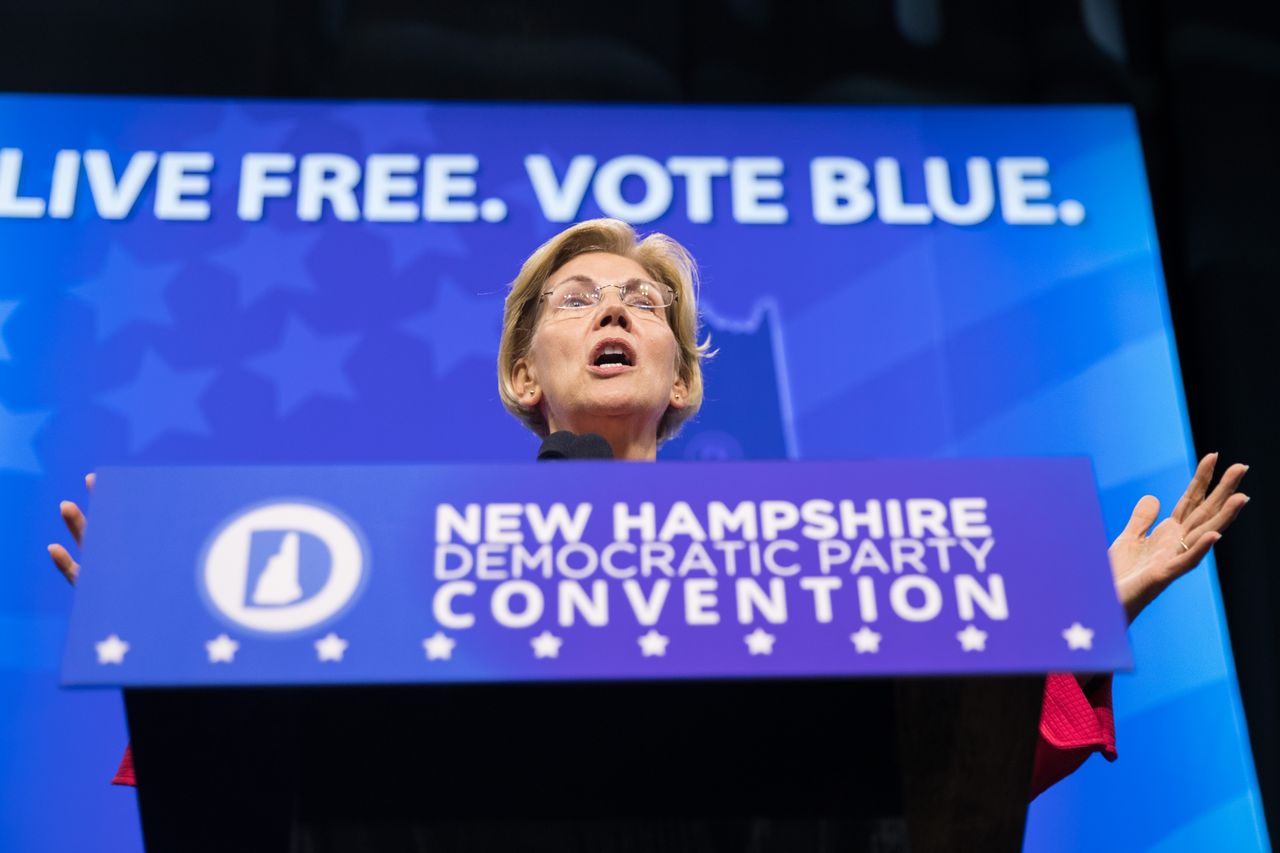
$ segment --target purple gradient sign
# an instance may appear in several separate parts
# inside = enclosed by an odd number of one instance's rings
[[[711,463],[205,468],[116,468],[101,471],[92,509],[94,522],[64,662],[64,682],[76,685],[198,685],[782,677],[1116,670],[1132,667],[1123,616],[1115,598],[1090,463],[1082,457],[937,460]]]

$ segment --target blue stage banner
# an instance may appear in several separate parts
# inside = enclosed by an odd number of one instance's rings
[[[118,686],[588,680],[1082,671],[1112,671],[1131,667],[1123,613],[1116,599],[1088,460],[1027,458],[981,460],[689,463],[619,467],[606,461],[543,465],[106,469],[100,473],[94,504],[95,525],[65,659],[64,683]]]
[[[1055,456],[1090,458],[1107,537],[1118,535],[1139,497],[1157,495],[1167,516],[1192,474],[1192,449],[1135,122],[1125,107],[879,108],[288,102],[0,95],[0,547],[8,570],[0,573],[0,849],[139,849],[134,794],[107,785],[128,736],[113,692],[57,690],[73,592],[47,563],[46,543],[69,540],[56,513],[59,499],[87,500],[82,476],[103,466],[525,463],[538,442],[501,408],[494,375],[504,289],[536,246],[574,221],[606,215],[673,236],[690,250],[702,270],[701,313],[717,356],[705,364],[706,399],[700,415],[660,449],[659,462]],[[1034,851],[1266,849],[1267,842],[1211,559],[1162,595],[1129,630],[1135,669],[1114,682],[1119,761],[1091,760],[1032,804],[1026,846]],[[89,538],[111,535],[89,506]],[[82,575],[88,590],[96,567],[86,555]],[[316,543],[299,536],[299,559]]]

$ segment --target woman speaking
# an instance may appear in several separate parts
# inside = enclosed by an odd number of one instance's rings
[[[546,242],[524,263],[506,300],[498,364],[499,389],[505,407],[541,438],[560,433],[601,436],[616,460],[655,461],[658,447],[698,411],[704,395],[700,362],[707,354],[708,342],[698,343],[696,264],[677,241],[658,233],[640,239],[630,226],[618,220],[598,219],[575,224]],[[1196,566],[1249,499],[1236,491],[1248,466],[1232,464],[1210,493],[1216,453],[1203,457],[1185,493],[1168,518],[1158,524],[1159,500],[1147,495],[1136,504],[1128,524],[1109,551],[1117,593],[1131,621],[1172,582]],[[1110,676],[1087,677],[1056,674],[1047,678],[1032,789],[1036,794],[1074,770],[1094,751],[1116,758]],[[79,568],[65,548],[56,543],[48,548],[57,567],[73,583]],[[61,512],[77,543],[86,519],[74,503],[63,502]],[[116,781],[134,784],[128,755]]]
[[[701,406],[703,391],[700,363],[709,343],[697,343],[696,267],[689,253],[677,241],[656,232],[641,240],[627,223],[599,218],[572,226],[545,243],[525,262],[506,301],[498,367],[500,393],[506,407],[540,437],[561,431],[599,434],[607,440],[617,459],[655,461],[658,445],[675,433]],[[1210,453],[1202,461],[1172,516],[1151,529],[1161,509],[1155,496],[1143,496],[1109,553],[1118,594],[1130,622],[1169,584],[1196,566],[1249,499],[1235,492],[1248,467],[1239,463],[1228,468],[1211,495],[1208,491],[1217,459]],[[1047,678],[1032,787],[1033,796],[1072,772],[1094,751],[1116,758],[1110,675],[1093,677],[1052,674]]]

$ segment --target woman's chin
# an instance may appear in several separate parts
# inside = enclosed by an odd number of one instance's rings
[[[659,417],[665,409],[665,401],[656,402],[626,389],[598,389],[585,400],[579,410],[580,414],[590,417],[633,417],[643,420],[648,420],[655,416]]]

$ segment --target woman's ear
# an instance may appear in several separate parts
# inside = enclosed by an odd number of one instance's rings
[[[687,386],[683,378],[678,378],[673,385],[669,400],[669,404],[672,408],[681,409],[685,408],[689,403],[689,399]]]
[[[537,405],[540,401],[540,390],[529,364],[526,359],[522,358],[516,361],[511,377],[512,387],[521,405],[532,407]]]

